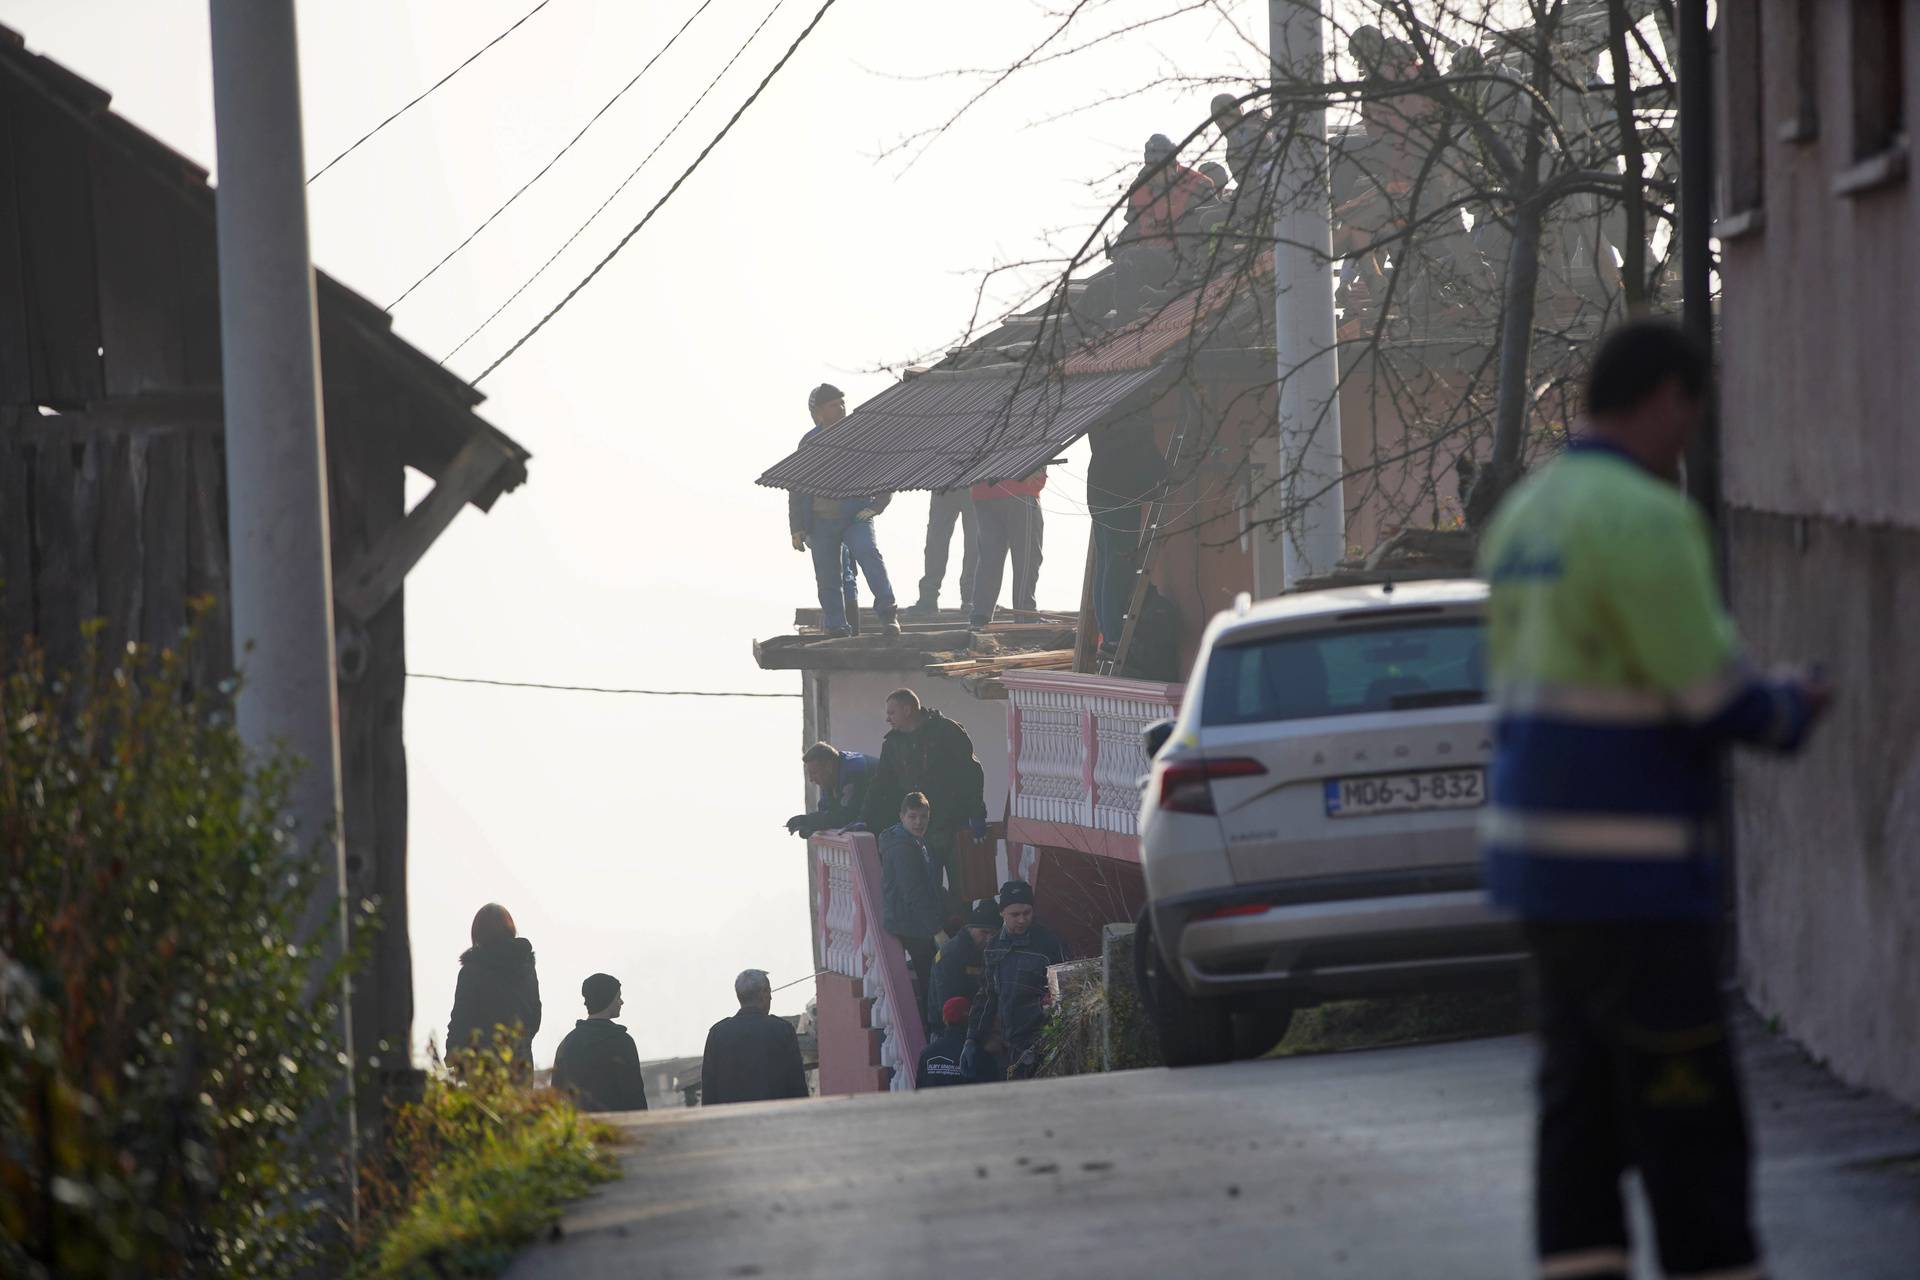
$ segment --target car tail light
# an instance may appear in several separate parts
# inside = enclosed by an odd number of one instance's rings
[[[1169,811],[1192,814],[1216,814],[1210,783],[1215,779],[1264,775],[1268,771],[1258,760],[1236,757],[1213,760],[1204,759],[1166,764],[1161,773],[1160,807]]]
[[[1224,906],[1201,914],[1195,917],[1196,920],[1206,920],[1248,916],[1262,914],[1270,909],[1269,904],[1262,902],[1253,902]]]

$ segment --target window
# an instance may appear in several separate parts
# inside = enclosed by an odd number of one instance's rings
[[[1904,132],[1903,0],[1852,0],[1851,53],[1853,76],[1853,156],[1860,161],[1893,148]]]
[[[1779,137],[1783,142],[1804,142],[1813,140],[1818,134],[1817,80],[1818,26],[1816,11],[1824,0],[1793,0],[1792,22],[1785,39],[1792,76],[1791,114],[1779,125]]]
[[[1396,624],[1278,636],[1219,648],[1210,656],[1201,720],[1207,726],[1260,723],[1485,701],[1484,630],[1481,622],[1452,620]]]

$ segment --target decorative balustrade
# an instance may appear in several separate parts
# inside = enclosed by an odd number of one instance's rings
[[[866,1027],[880,1032],[878,1066],[890,1069],[889,1089],[911,1090],[925,1035],[903,949],[882,927],[882,882],[877,840],[869,833],[821,833],[810,838],[808,847],[814,911],[816,968],[857,980],[868,1006]],[[829,1053],[869,1054],[871,1039],[830,1043],[823,1034],[820,1045],[824,1072]]]
[[[1137,858],[1138,781],[1150,768],[1141,737],[1147,725],[1177,713],[1185,686],[1081,674],[1013,670],[1002,676],[1009,699],[1010,841],[1064,845],[1122,857]]]

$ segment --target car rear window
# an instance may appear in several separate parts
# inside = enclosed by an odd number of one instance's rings
[[[1209,661],[1201,713],[1204,725],[1227,725],[1270,722],[1485,701],[1484,628],[1478,619],[1381,625],[1290,634],[1216,648]]]

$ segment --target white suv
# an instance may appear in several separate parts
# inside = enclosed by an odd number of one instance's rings
[[[1138,829],[1149,904],[1136,937],[1136,969],[1170,1066],[1264,1053],[1283,1035],[1294,1009],[1326,1000],[1484,982],[1516,975],[1526,957],[1515,927],[1485,899],[1476,840],[1477,813],[1486,800],[1493,729],[1485,682],[1484,583],[1462,580],[1341,588],[1242,604],[1209,623],[1178,719],[1148,736],[1153,770],[1145,783]]]

